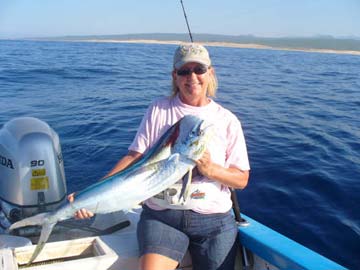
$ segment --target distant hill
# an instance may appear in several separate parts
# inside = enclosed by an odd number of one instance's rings
[[[259,37],[248,35],[241,35],[237,36],[227,35],[203,34],[198,34],[194,33],[193,36],[195,42],[219,42],[245,44],[255,44],[274,48],[303,49],[307,50],[310,49],[329,50],[350,51],[360,51],[360,38],[335,38],[331,36],[299,37],[285,37],[275,38]],[[45,38],[38,38],[44,40],[82,41],[91,40],[117,40],[121,41],[130,40],[147,40],[170,41],[189,41],[189,34],[153,33],[149,33],[145,34],[133,34],[111,35],[74,36],[69,36]]]

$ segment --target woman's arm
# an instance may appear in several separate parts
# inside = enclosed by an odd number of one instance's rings
[[[130,166],[142,157],[143,154],[139,153],[140,152],[132,151],[130,150],[124,157],[119,160],[116,164],[103,178],[109,177],[110,176],[116,173],[125,169]]]
[[[117,162],[115,166],[111,169],[109,173],[105,175],[102,179],[103,179],[125,169],[134,163],[142,157],[142,154],[138,152],[133,151],[129,151],[127,155],[126,155]],[[94,216],[94,214],[86,209],[79,209],[75,214],[75,218],[78,219],[83,219],[90,218]],[[77,195],[74,193],[72,193],[68,195],[68,199],[70,203],[72,203]]]

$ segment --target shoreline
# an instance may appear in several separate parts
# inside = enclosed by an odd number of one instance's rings
[[[251,44],[224,42],[198,42],[206,46],[228,47],[233,48],[259,49],[279,50],[288,51],[293,51],[321,53],[342,54],[356,55],[360,55],[360,51],[343,50],[325,49],[296,48],[280,47],[273,47],[264,45],[256,44]],[[120,39],[89,39],[77,40],[63,40],[61,41],[82,42],[87,42],[110,43],[128,43],[151,44],[166,44],[177,45],[183,43],[183,41],[175,40],[170,40],[166,41],[162,40],[138,39],[118,40]]]

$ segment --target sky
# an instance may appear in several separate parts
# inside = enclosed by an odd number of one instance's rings
[[[181,5],[180,0],[37,0],[0,0],[0,38],[14,38],[47,37],[82,35],[104,35],[138,33],[186,33],[187,29]],[[306,37],[322,35],[330,35],[336,37],[360,37],[360,0],[183,0],[191,30],[194,34],[199,33],[234,35],[252,35],[262,37]]]

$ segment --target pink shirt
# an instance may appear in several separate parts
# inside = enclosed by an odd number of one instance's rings
[[[179,97],[165,97],[157,99],[151,104],[143,118],[136,135],[129,149],[136,152],[143,153],[153,145],[161,136],[171,126],[184,116],[190,114],[198,117],[213,125],[213,133],[210,141],[207,147],[210,153],[212,161],[225,167],[236,167],[242,170],[250,170],[245,140],[240,122],[235,115],[212,100],[206,106],[196,107],[182,103]],[[203,176],[195,176],[192,181],[204,185],[204,192],[200,193],[205,195],[200,200],[198,196],[193,210],[200,213],[222,213],[231,209],[232,205],[229,189],[225,186],[214,180],[208,179]],[[149,199],[146,203],[150,207],[157,210],[163,209]]]

